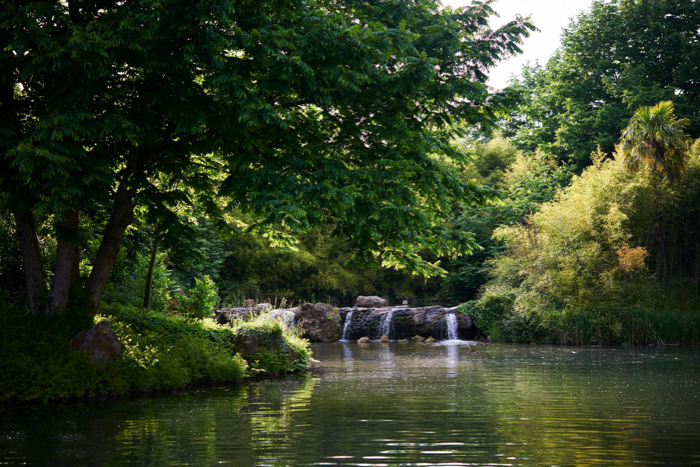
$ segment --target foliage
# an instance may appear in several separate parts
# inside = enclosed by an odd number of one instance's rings
[[[596,0],[589,12],[581,15],[565,30],[560,50],[544,65],[527,68],[513,86],[521,91],[524,99],[509,125],[516,133],[515,139],[520,147],[529,150],[540,148],[562,159],[570,159],[581,167],[590,163],[589,156],[598,147],[606,154],[612,154],[620,132],[628,123],[633,112],[641,106],[650,106],[665,100],[674,100],[679,116],[691,118],[689,132],[696,137],[700,134],[700,125],[696,117],[700,110],[700,82],[696,79],[698,72],[697,64],[700,60],[700,10],[694,0],[620,0],[608,1]]]
[[[147,255],[141,253],[135,248],[121,250],[116,260],[111,280],[106,289],[103,298],[104,302],[113,305],[117,304],[138,307],[142,306],[149,260]],[[151,310],[165,312],[168,308],[168,300],[171,290],[175,288],[169,272],[164,266],[165,254],[160,254],[157,259],[156,266],[154,270],[154,282],[151,295]]]
[[[267,239],[251,234],[231,237],[225,241],[226,256],[217,283],[222,303],[228,306],[241,305],[246,298],[274,303],[284,299],[287,303],[316,302],[351,303],[359,295],[380,295],[393,300],[433,298],[441,292],[441,278],[426,279],[412,274],[405,270],[396,270],[384,268],[373,268],[352,261],[355,251],[349,239],[342,235],[334,235],[331,228],[316,228],[299,236],[296,248],[273,248]],[[426,254],[424,259],[434,262],[438,259]]]
[[[489,262],[490,279],[479,299],[466,305],[464,311],[473,314],[476,325],[482,329],[495,331],[503,340],[551,342],[570,344],[615,344],[623,342],[645,344],[681,338],[697,339],[695,324],[686,332],[679,332],[667,323],[662,331],[655,323],[667,322],[666,314],[678,317],[677,325],[699,321],[697,305],[674,310],[663,296],[677,294],[677,290],[662,287],[654,278],[650,268],[660,248],[654,234],[658,227],[655,209],[659,202],[665,202],[671,217],[683,212],[681,206],[697,201],[698,192],[683,187],[696,186],[695,171],[700,161],[696,158],[691,159],[688,173],[677,186],[667,185],[659,187],[658,178],[649,169],[629,173],[622,152],[613,160],[604,160],[600,154],[594,158],[595,165],[587,169],[551,202],[543,204],[539,212],[526,218],[524,223],[497,228],[494,235],[506,244],[506,251]],[[669,243],[684,243],[690,226],[686,223],[686,229],[678,229]],[[684,257],[692,256],[697,262],[697,250],[690,247],[684,253]],[[687,281],[691,278],[678,269],[677,281]],[[695,207],[690,217],[697,216],[699,210]],[[661,192],[666,201],[659,201]]]
[[[449,145],[458,128],[452,122],[488,123],[503,106],[506,95],[489,95],[486,72],[499,60],[519,51],[518,44],[534,27],[520,17],[493,31],[486,21],[493,13],[490,0],[457,10],[441,9],[438,2],[275,1],[260,3],[234,0],[153,2],[142,0],[107,5],[100,3],[4,1],[0,21],[0,94],[2,101],[0,164],[5,192],[28,246],[35,244],[34,219],[55,216],[60,243],[48,310],[62,311],[66,306],[70,283],[78,282],[71,266],[82,243],[77,213],[91,213],[97,205],[111,210],[88,276],[82,284],[92,308],[97,309],[126,227],[132,223],[136,206],[166,215],[175,205],[197,203],[221,219],[223,198],[230,208],[256,215],[251,230],[266,234],[273,243],[293,244],[294,234],[329,222],[354,242],[364,259],[433,276],[444,271],[419,257],[422,250],[451,256],[470,246],[469,235],[445,228],[442,222],[454,199],[474,200],[480,196],[476,187],[463,183],[435,154],[459,161],[463,156]],[[37,267],[31,267],[33,290],[27,291],[32,310],[42,308],[33,298],[46,284]],[[37,264],[37,258],[28,253],[24,262]]]
[[[462,175],[466,180],[471,181],[497,189],[506,188],[506,173],[508,168],[515,160],[519,150],[497,129],[489,139],[485,141],[464,139],[458,142],[464,152],[470,155],[469,163],[464,167]]]
[[[637,169],[641,163],[649,165],[651,169],[665,174],[670,182],[675,182],[685,170],[688,146],[688,137],[684,132],[690,121],[686,119],[677,119],[674,114],[674,104],[670,101],[665,101],[650,107],[642,106],[633,115],[628,126],[623,130],[621,138],[622,150],[626,155],[626,164],[631,169]]]
[[[245,336],[253,339],[262,349],[257,355],[246,357],[254,375],[259,372],[268,373],[276,373],[287,372],[306,369],[311,357],[309,342],[301,338],[291,330],[287,329],[279,320],[271,319],[263,313],[248,320],[237,320],[229,324],[234,336]]]
[[[20,246],[14,230],[14,222],[11,215],[8,211],[1,208],[3,203],[0,199],[0,295],[6,300],[15,301],[22,300],[25,291]]]
[[[206,274],[203,279],[195,278],[195,287],[189,290],[186,296],[182,296],[178,298],[179,308],[185,315],[189,319],[201,319],[211,317],[212,313],[212,309],[218,305],[218,297],[215,285],[212,279]]]
[[[492,237],[494,230],[501,225],[511,225],[538,211],[540,204],[553,199],[560,188],[568,185],[573,173],[572,168],[565,164],[560,164],[540,152],[530,155],[517,151],[509,140],[497,136],[487,144],[477,144],[474,163],[465,169],[465,176],[472,177],[478,183],[492,183],[499,196],[482,204],[464,207],[456,222],[457,228],[474,233],[476,241],[482,248],[470,255],[452,261],[449,266],[450,274],[446,280],[448,295],[456,301],[472,300],[487,278],[483,264],[503,249],[503,242]]]

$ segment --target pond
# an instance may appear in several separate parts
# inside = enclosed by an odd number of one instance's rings
[[[497,344],[378,344],[335,343],[314,345],[314,356],[319,362],[305,375],[257,380],[237,386],[187,390],[173,393],[0,409],[0,464],[61,466],[182,465],[283,466],[306,465],[385,466],[544,465],[551,466],[700,465],[700,350],[683,348],[633,349],[570,348]]]

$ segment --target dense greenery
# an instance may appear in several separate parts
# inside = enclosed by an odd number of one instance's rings
[[[488,270],[491,277],[479,300],[467,303],[463,310],[474,316],[478,325],[495,338],[520,341],[544,341],[579,344],[594,343],[624,343],[645,344],[663,342],[696,341],[700,338],[700,314],[696,303],[700,294],[698,275],[700,220],[700,157],[696,152],[688,160],[687,171],[677,183],[672,184],[661,174],[649,167],[641,167],[635,171],[628,170],[627,155],[620,151],[615,159],[604,159],[600,154],[592,165],[554,200],[543,205],[539,212],[521,224],[499,227],[495,236],[506,244],[506,251],[490,261]],[[659,235],[660,226],[665,234]]]
[[[523,92],[524,103],[516,109],[511,131],[515,130],[518,146],[531,150],[540,148],[564,160],[572,160],[581,167],[590,163],[590,155],[599,146],[604,153],[612,154],[622,129],[626,127],[632,114],[641,106],[650,106],[665,100],[674,100],[679,117],[691,118],[690,133],[696,135],[700,132],[700,82],[697,78],[700,73],[700,10],[695,0],[622,0],[604,1],[596,0],[590,11],[577,17],[565,32],[558,53],[544,65],[527,69],[514,85]]]
[[[495,339],[580,344],[646,343],[700,341],[700,138],[700,12],[694,0],[595,0],[592,9],[572,22],[556,55],[546,65],[527,68],[507,91],[494,93],[486,84],[488,70],[514,52],[534,26],[520,16],[495,31],[488,26],[492,1],[476,2],[463,9],[442,8],[438,1],[273,0],[265,3],[230,0],[33,3],[23,0],[0,1],[0,259],[2,399],[27,400],[174,387],[198,381],[238,380],[249,374],[303,370],[310,358],[307,346],[293,332],[263,318],[225,328],[211,323],[211,308],[270,298],[278,306],[310,301],[348,301],[356,295],[379,294],[392,300],[434,298],[461,302],[483,333]],[[107,317],[126,349],[112,364],[91,365],[67,345],[72,336]],[[245,359],[235,341],[245,336],[265,344]]]
[[[518,151],[511,142],[497,134],[487,143],[476,142],[470,149],[473,154],[473,163],[466,168],[464,176],[478,183],[491,187],[498,195],[481,204],[463,207],[456,221],[456,227],[473,233],[481,249],[469,255],[450,262],[450,274],[445,282],[446,292],[454,301],[472,300],[486,280],[484,262],[503,250],[503,242],[493,236],[494,229],[502,225],[510,225],[524,220],[526,216],[531,215],[538,210],[541,204],[552,199],[560,188],[568,184],[573,173],[572,168],[564,164],[557,164],[554,159],[540,152],[528,154]]]
[[[308,344],[286,329],[277,321],[262,318],[247,323],[237,322],[230,326],[215,325],[211,320],[191,320],[184,317],[122,306],[103,306],[95,321],[108,319],[124,348],[122,355],[112,362],[96,365],[72,351],[68,343],[76,331],[85,328],[84,316],[66,317],[27,315],[16,308],[3,305],[0,321],[0,371],[4,377],[0,380],[0,401],[9,400],[16,401],[47,400],[88,395],[125,394],[130,392],[174,388],[197,382],[238,381],[245,377],[264,371],[268,373],[297,371],[306,367],[310,356]],[[234,344],[235,336],[241,333],[255,336],[262,343],[259,355],[242,358]],[[295,357],[290,360],[290,351]]]
[[[523,100],[502,128],[531,160],[536,150],[553,156],[582,174],[552,199],[540,198],[532,210],[513,222],[499,222],[489,243],[500,246],[484,255],[485,268],[475,269],[489,278],[476,300],[464,304],[463,311],[473,316],[477,325],[494,339],[528,342],[544,341],[571,344],[646,344],[700,340],[700,320],[698,276],[700,230],[697,189],[700,141],[691,144],[700,134],[698,71],[700,12],[693,1],[617,0],[594,2],[591,10],[575,19],[564,34],[561,49],[543,66],[527,67],[513,84]],[[488,216],[477,215],[472,223],[477,224]]]
[[[497,61],[514,52],[533,26],[519,18],[494,31],[489,26],[490,0],[454,12],[431,0],[414,2],[296,1],[251,2],[226,0],[154,2],[147,0],[110,4],[71,1],[50,3],[3,0],[0,21],[0,41],[4,44],[0,64],[2,190],[13,213],[22,248],[29,304],[32,311],[62,312],[83,293],[91,310],[97,310],[126,230],[133,222],[136,207],[144,207],[156,219],[171,224],[175,205],[196,203],[220,223],[224,206],[253,216],[248,229],[266,235],[276,244],[294,241],[292,235],[316,225],[331,224],[355,243],[358,257],[396,267],[405,267],[429,275],[443,271],[419,257],[422,250],[448,255],[471,248],[468,234],[442,226],[453,199],[478,199],[479,190],[462,182],[436,155],[458,161],[462,155],[449,144],[459,127],[450,123],[467,120],[471,124],[491,121],[507,97],[488,94],[485,72]],[[50,223],[57,243],[53,275],[48,286],[37,237],[37,224]],[[104,227],[90,230],[98,244],[84,278],[77,266],[87,240],[84,227],[104,223]]]

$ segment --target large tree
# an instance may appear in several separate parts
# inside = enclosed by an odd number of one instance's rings
[[[525,95],[525,102],[513,122],[517,128],[516,141],[524,148],[533,149],[538,147],[565,159],[572,159],[582,167],[590,162],[590,154],[600,146],[605,153],[612,153],[621,130],[626,127],[633,112],[641,106],[650,106],[665,100],[673,100],[679,116],[690,119],[689,133],[697,137],[700,133],[700,10],[696,0],[596,0],[590,11],[577,17],[564,32],[561,49],[544,65],[528,68],[515,83]]]
[[[488,95],[485,72],[500,59],[519,51],[518,44],[532,27],[521,17],[494,31],[488,27],[491,1],[477,2],[462,10],[441,9],[439,1],[271,0],[133,0],[118,2],[68,0],[38,3],[21,0],[2,0],[0,11],[0,102],[0,174],[21,242],[30,309],[62,312],[83,291],[92,310],[98,307],[123,236],[139,203],[158,210],[196,190],[204,204],[215,195],[228,198],[230,207],[257,214],[256,227],[274,237],[330,221],[350,237],[365,255],[378,258],[386,264],[435,271],[416,254],[423,247],[448,254],[458,245],[442,225],[452,197],[474,198],[478,191],[463,184],[437,156],[460,158],[460,154],[449,146],[454,121],[485,122],[499,106],[499,96]],[[80,222],[103,207],[110,211],[89,275],[80,282],[77,255],[82,242]],[[48,289],[37,242],[37,220],[54,222],[58,244],[53,276]],[[165,175],[170,185],[158,183]]]

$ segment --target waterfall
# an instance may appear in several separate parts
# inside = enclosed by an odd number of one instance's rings
[[[348,337],[348,333],[352,319],[353,311],[349,311],[346,316],[344,325],[343,326],[341,337],[340,341],[347,341]]]
[[[380,322],[380,337],[385,336],[390,337],[391,327],[391,323],[393,316],[393,310],[390,310],[383,315]]]
[[[282,322],[286,327],[290,329],[294,327],[295,319],[295,315],[294,311],[287,309],[276,309],[268,312],[268,318],[274,320]]]
[[[458,322],[456,314],[452,313],[446,315],[447,330],[447,334],[448,340],[458,340]]]

